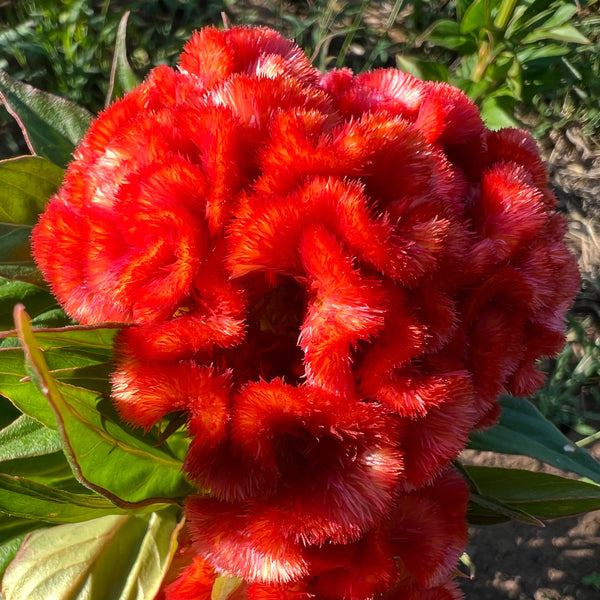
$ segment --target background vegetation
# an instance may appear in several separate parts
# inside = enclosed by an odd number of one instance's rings
[[[297,40],[320,69],[350,65],[355,71],[393,65],[426,79],[447,81],[462,88],[479,105],[489,126],[524,126],[533,132],[544,148],[551,148],[558,139],[569,139],[575,130],[582,140],[573,159],[582,169],[581,179],[600,162],[600,0],[422,0],[370,1],[314,0],[289,2],[213,0],[5,0],[0,3],[0,68],[21,81],[76,102],[95,113],[104,108],[109,91],[109,77],[119,22],[125,11],[131,11],[127,29],[128,60],[139,78],[157,64],[172,64],[193,30],[208,24],[221,24],[224,17],[233,23],[266,24]],[[600,237],[593,217],[600,215],[600,199],[592,206],[581,204],[576,197],[560,195],[571,214],[573,245],[580,258],[584,279],[583,290],[569,318],[569,338],[563,354],[546,364],[550,378],[535,400],[541,411],[564,430],[572,430],[584,445],[596,439],[600,421],[600,277]],[[0,159],[28,152],[21,135],[12,118],[3,109],[0,113]]]

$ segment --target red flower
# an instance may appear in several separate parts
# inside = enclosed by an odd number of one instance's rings
[[[164,589],[164,600],[210,600],[213,587],[217,575],[211,566],[204,559],[196,555],[191,557],[191,563],[180,572],[175,580],[167,585]],[[159,595],[155,600],[161,600]]]
[[[172,589],[181,596],[204,566],[248,580],[244,591],[252,599],[336,598],[359,600],[378,594],[433,600],[454,600],[460,596],[448,578],[465,542],[466,487],[446,467],[465,445],[473,428],[494,424],[499,393],[531,393],[541,380],[535,366],[538,357],[556,353],[562,342],[562,319],[577,288],[577,270],[563,242],[564,227],[533,140],[524,131],[487,131],[473,102],[449,85],[421,81],[392,68],[354,76],[347,68],[320,76],[295,45],[272,30],[235,27],[227,31],[201,30],[185,47],[177,69],[156,68],[143,84],[99,116],[78,148],[61,187],[33,232],[35,259],[68,313],[83,323],[118,322],[125,325],[118,338],[112,396],[123,419],[147,430],[173,413],[184,414],[191,440],[183,468],[206,496],[191,496],[185,505],[195,552],[202,557]]]
[[[190,476],[223,500],[219,502],[198,498],[188,502],[187,512],[193,538],[198,548],[220,570],[267,583],[284,583],[307,573],[304,547],[327,542],[342,543],[357,539],[386,516],[394,505],[395,491],[402,476],[402,455],[396,448],[400,436],[397,420],[375,405],[349,401],[308,386],[294,387],[274,381],[269,384],[259,383],[248,386],[233,402],[230,438],[222,452],[199,455],[192,446],[188,455],[187,468]]]

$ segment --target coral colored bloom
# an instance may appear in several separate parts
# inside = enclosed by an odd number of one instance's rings
[[[211,566],[204,559],[196,555],[192,557],[192,562],[179,573],[176,579],[164,588],[164,600],[210,600],[213,587],[217,575]]]
[[[199,491],[185,502],[195,560],[169,589],[167,598],[206,598],[216,572],[245,579],[238,593],[252,600],[365,600],[372,597],[432,600],[455,600],[461,596],[451,579],[453,566],[466,543],[466,486],[447,466],[464,447],[472,430],[495,423],[500,393],[529,394],[542,382],[536,361],[561,349],[564,316],[578,286],[577,269],[563,242],[565,229],[533,139],[520,129],[487,130],[474,103],[450,85],[422,81],[392,68],[355,75],[347,69],[318,74],[295,44],[269,29],[234,27],[226,31],[202,29],[185,46],[177,68],[158,67],[144,83],[100,114],[82,141],[59,189],[33,232],[34,259],[67,312],[82,323],[122,323],[116,346],[113,398],[123,420],[147,430],[183,418],[190,442],[183,469]]]

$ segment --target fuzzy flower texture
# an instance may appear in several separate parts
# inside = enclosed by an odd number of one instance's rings
[[[451,465],[473,429],[490,426],[498,418],[498,394],[531,394],[543,381],[535,360],[556,353],[563,345],[563,318],[578,285],[577,269],[563,242],[565,223],[558,214],[536,146],[527,133],[513,129],[489,131],[465,94],[445,84],[425,82],[392,68],[354,75],[348,68],[319,74],[295,44],[269,29],[235,27],[224,32],[210,27],[195,33],[184,49],[177,68],[157,67],[141,85],[98,116],[75,153],[62,185],[34,230],[33,245],[36,260],[66,312],[83,324],[122,323],[112,381],[114,401],[123,420],[147,430],[171,414],[184,415],[191,441],[183,469],[199,491],[185,501],[187,527],[174,565],[178,569],[160,594],[169,600],[209,600],[215,578],[222,574],[242,579],[236,598],[255,600],[367,600],[455,600],[462,597],[452,577],[466,542],[467,486]]]

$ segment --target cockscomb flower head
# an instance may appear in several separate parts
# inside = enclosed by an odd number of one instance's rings
[[[116,344],[113,399],[123,420],[147,430],[176,414],[184,417],[190,442],[183,469],[199,490],[185,502],[189,537],[182,574],[165,588],[166,599],[207,598],[218,575],[241,576],[240,598],[358,600],[393,597],[451,600],[461,597],[450,577],[465,543],[466,485],[448,466],[465,445],[472,430],[495,423],[500,393],[527,394],[542,382],[535,361],[560,349],[564,316],[578,285],[578,273],[562,239],[565,230],[534,142],[524,130],[487,130],[475,105],[460,91],[445,84],[425,82],[392,68],[354,75],[348,68],[319,74],[297,46],[270,29],[235,27],[225,31],[209,28],[196,33],[184,48],[177,68],[157,67],[145,82],[101,113],[77,149],[62,184],[33,232],[35,260],[66,311],[83,324],[110,322],[123,325]]]

